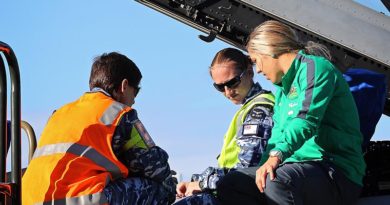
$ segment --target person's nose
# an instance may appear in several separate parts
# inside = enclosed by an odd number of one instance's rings
[[[230,88],[226,86],[224,88],[225,91],[224,91],[227,96],[229,96],[233,94],[233,90],[235,90]]]

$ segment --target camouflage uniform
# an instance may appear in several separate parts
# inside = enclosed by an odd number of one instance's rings
[[[219,204],[214,194],[206,192],[202,192],[202,193],[191,195],[193,196],[187,197],[177,201],[174,205],[215,205]]]
[[[124,149],[125,145],[133,138],[135,138],[133,129],[136,122],[140,122],[138,118],[136,110],[133,109],[124,115],[120,121],[115,131],[112,141],[112,145],[113,151],[120,161],[128,168],[129,172],[128,178],[114,181],[110,183],[105,187],[104,192],[107,198],[109,204],[135,204],[139,205],[154,204],[158,205],[171,204],[175,199],[175,191],[177,183],[172,176],[168,160],[168,154],[162,149],[154,144],[151,138],[147,139],[140,133],[141,137],[139,141],[135,142],[128,150]]]
[[[262,153],[264,152],[267,142],[271,135],[271,131],[273,126],[273,119],[272,121],[273,110],[272,106],[262,105],[255,105],[245,118],[243,125],[238,129],[236,141],[238,146],[240,147],[240,151],[238,155],[239,161],[232,169],[209,167],[202,173],[193,175],[191,181],[199,181],[199,184],[203,192],[183,199],[176,202],[174,205],[186,205],[209,204],[211,205],[218,204],[216,197],[216,188],[220,179],[226,175],[229,172],[238,168],[244,168],[258,165],[260,161]],[[251,100],[260,94],[265,92],[258,83],[255,83],[247,95],[244,101],[245,103]],[[258,125],[259,130],[256,135],[244,135],[243,129],[247,125]]]

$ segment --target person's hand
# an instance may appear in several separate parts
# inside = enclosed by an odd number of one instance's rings
[[[189,183],[190,182],[181,182],[177,184],[176,189],[176,196],[179,198],[181,198],[185,196],[185,193],[187,189],[187,187]]]
[[[274,180],[275,178],[275,170],[278,166],[280,164],[280,160],[276,157],[269,157],[267,161],[256,171],[256,184],[259,190],[263,193],[266,185],[266,179],[268,174],[270,174],[270,180]]]
[[[186,196],[190,196],[196,193],[202,192],[199,186],[199,182],[197,181],[193,181],[195,182],[182,182],[178,183],[176,189],[178,199]]]

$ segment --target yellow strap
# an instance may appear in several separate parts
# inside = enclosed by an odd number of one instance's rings
[[[241,123],[243,123],[248,113],[254,106],[259,105],[269,105],[273,107],[274,106],[274,102],[275,100],[273,95],[268,93],[264,94],[261,94],[256,97],[259,97],[264,98],[269,100],[273,102],[268,102],[264,101],[256,102],[250,105],[243,110],[244,112],[242,116],[241,114],[241,119],[239,119]]]
[[[129,149],[134,147],[147,148],[145,142],[143,142],[142,138],[135,127],[133,127],[131,133],[130,140],[128,140],[126,144],[123,146],[122,151],[123,152],[129,150]]]

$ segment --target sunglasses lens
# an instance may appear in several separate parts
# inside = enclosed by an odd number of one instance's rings
[[[239,76],[236,77],[226,83],[225,82],[225,86],[227,86],[229,88],[235,88],[239,85],[241,81]]]
[[[225,90],[225,86],[231,89],[235,88],[241,83],[241,79],[245,71],[240,74],[242,75],[237,76],[225,83],[221,84],[217,84],[215,83],[213,84],[216,89],[221,92],[224,92]]]
[[[137,96],[141,88],[142,87],[135,87],[134,91],[134,95]]]
[[[225,90],[225,86],[231,89],[234,88],[235,88],[240,84],[241,80],[238,78],[237,80],[237,78],[233,78],[233,79],[223,84],[217,84],[215,83],[213,84],[216,89],[221,92],[224,92]]]
[[[221,92],[224,92],[225,88],[223,87],[226,85],[222,84],[217,84],[215,83],[213,84],[216,89]]]

